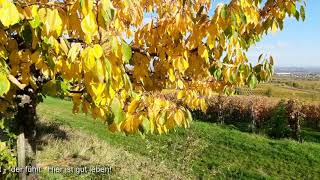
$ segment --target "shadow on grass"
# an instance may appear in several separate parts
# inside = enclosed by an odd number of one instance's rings
[[[211,123],[217,124],[224,128],[237,130],[242,132],[258,134],[263,135],[267,135],[265,131],[267,130],[263,128],[252,128],[252,125],[250,121],[242,121],[244,122],[236,121],[232,121],[228,120],[222,124],[217,121],[217,119],[213,118],[208,119],[208,118],[204,120],[202,120],[196,119],[196,121]],[[311,128],[307,126],[303,125],[302,126],[301,132],[300,134],[301,142],[307,142],[320,143],[320,131],[317,129]],[[289,138],[290,140],[290,137],[286,137]]]
[[[303,128],[301,134],[301,138],[302,136],[303,141],[308,142],[320,143],[320,131],[318,130],[317,130],[310,128]]]
[[[37,124],[37,134],[36,138],[37,148],[38,150],[42,150],[42,147],[46,145],[47,145],[49,140],[69,140],[69,138],[67,132],[63,129],[61,129],[62,125],[61,123],[53,122],[47,122],[39,121]]]

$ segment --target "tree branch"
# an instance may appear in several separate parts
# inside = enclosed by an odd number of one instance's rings
[[[131,48],[133,52],[137,52],[143,54],[147,56],[158,56],[158,54],[156,53],[150,53],[143,49],[138,47],[132,46],[131,47]]]
[[[3,101],[7,102],[7,103],[11,104],[11,102],[6,99],[2,97],[0,97],[0,100]]]
[[[66,90],[70,93],[79,94],[83,94],[84,93],[84,89],[78,91],[74,90]]]

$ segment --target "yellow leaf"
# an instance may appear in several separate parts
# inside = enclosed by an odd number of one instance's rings
[[[178,58],[173,59],[173,65],[175,69],[182,73],[184,73],[187,68],[189,67],[189,65],[188,61],[187,61],[183,58],[182,57],[178,57]]]
[[[175,81],[175,77],[173,69],[169,69],[169,79],[172,83],[173,82]]]
[[[179,79],[177,83],[177,85],[179,89],[183,89],[184,86],[182,81]]]
[[[277,30],[277,26],[276,21],[273,21],[272,27],[272,31],[274,34]]]
[[[68,58],[72,59],[71,60],[71,62],[75,61],[75,60],[79,53],[81,49],[81,45],[80,43],[76,43],[72,45],[68,53]]]
[[[5,73],[1,73],[1,70],[0,73],[0,96],[2,96],[2,95],[7,93],[10,89],[10,83],[7,78]]]
[[[109,87],[109,94],[111,98],[114,98],[116,93],[114,89],[110,86]]]
[[[159,134],[161,135],[163,132],[161,127],[159,125],[157,128]]]
[[[57,9],[51,10],[52,9],[47,9],[47,14],[45,23],[46,31],[47,35],[54,31],[58,34],[56,35],[60,35],[62,31],[62,20]]]
[[[198,53],[201,57],[205,59],[206,63],[209,63],[209,54],[207,49],[206,46],[205,46],[201,44],[202,45],[199,45],[198,49]]]
[[[93,48],[94,54],[94,56],[98,59],[100,59],[102,57],[103,51],[102,47],[100,45],[96,44],[95,44]]]
[[[189,55],[188,51],[186,50],[185,50],[183,55],[185,59],[188,59]]]
[[[56,54],[59,54],[60,50],[60,45],[58,41],[52,36],[50,36],[49,41],[49,42],[53,47],[55,51]]]
[[[213,48],[215,44],[215,41],[211,35],[209,33],[208,38],[208,39],[207,43],[210,49],[214,49]]]
[[[177,125],[180,126],[181,126],[183,119],[183,112],[182,114],[181,110],[179,110],[175,113],[174,118],[174,119]]]
[[[201,99],[200,102],[200,107],[203,112],[205,112],[207,110],[207,106],[205,100],[206,99]]]
[[[37,46],[39,42],[39,38],[37,34],[35,29],[32,29],[32,49],[36,49]]]
[[[114,24],[115,28],[119,30],[121,27],[121,25],[119,19],[117,19],[119,18],[115,19],[115,23]]]
[[[45,23],[46,19],[46,16],[47,12],[46,8],[41,8],[38,10],[38,14],[41,22],[44,23]]]
[[[41,54],[42,53],[38,50],[34,52],[31,56],[31,62],[36,64],[37,63],[40,61],[42,61]]]
[[[4,46],[0,46],[0,57],[4,59],[7,59],[8,58],[8,54],[7,51]]]
[[[95,96],[96,97],[97,97],[101,96],[105,88],[106,84],[102,83],[98,83],[97,87],[94,85],[92,85],[92,90]]]
[[[68,53],[69,48],[68,47],[64,39],[62,38],[60,38],[60,46],[64,53],[67,55]]]
[[[133,113],[136,109],[139,104],[137,100],[134,100],[129,104],[128,109],[128,113]]]
[[[18,50],[13,50],[15,51],[12,51],[9,57],[9,61],[11,65],[18,65],[20,62],[20,55]]]
[[[95,70],[96,69],[94,73],[96,74],[96,76],[98,79],[100,83],[103,83],[104,77],[105,77],[103,69],[103,66],[100,59],[99,58],[96,62],[96,66]]]
[[[14,76],[10,75],[9,74],[8,78],[13,84],[17,85],[20,89],[24,89],[26,86],[26,84],[21,84]]]
[[[186,92],[184,91],[179,91],[177,97],[178,100],[182,99],[186,94]]]
[[[18,11],[16,7],[13,3],[8,1],[4,1],[2,4],[2,8],[0,10],[0,20],[2,24],[6,27],[8,27],[17,23],[20,21],[20,16]]]
[[[178,13],[176,17],[176,21],[175,24],[176,22],[176,27],[179,28],[180,27],[181,19],[181,13]]]
[[[189,62],[186,60],[182,58],[181,59],[183,66],[184,70],[188,69],[189,67]]]
[[[96,63],[94,55],[94,52],[92,48],[89,47],[87,48],[83,51],[82,51],[81,55],[84,63],[84,67],[85,66],[87,70],[91,70],[94,66],[95,68]]]
[[[82,0],[80,1],[82,8],[82,12],[85,16],[86,15],[92,11],[93,7],[93,0]]]
[[[94,35],[97,31],[97,27],[98,28],[96,23],[95,16],[91,11],[90,13],[88,13],[82,21],[81,23],[81,27],[83,31],[86,35],[90,36]]]

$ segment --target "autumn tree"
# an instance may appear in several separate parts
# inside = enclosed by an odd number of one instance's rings
[[[14,116],[19,125],[21,135],[27,139],[26,144],[32,154],[35,150],[33,145],[35,133],[36,111],[37,105],[45,95],[72,96],[74,113],[82,112],[91,114],[95,118],[99,118],[104,121],[110,130],[128,133],[166,133],[169,129],[179,126],[188,127],[192,118],[188,109],[198,109],[205,110],[207,105],[203,97],[208,96],[215,92],[232,94],[235,87],[247,85],[253,88],[259,83],[269,79],[273,70],[273,58],[260,55],[258,64],[250,64],[246,55],[248,49],[266,34],[282,29],[284,20],[288,16],[304,19],[304,4],[299,0],[232,0],[227,4],[219,4],[216,8],[211,6],[211,0],[65,0],[50,1],[46,0],[0,0],[0,118]],[[159,93],[165,89],[175,89],[180,103],[174,102]],[[213,15],[208,15],[211,8],[215,8]],[[151,16],[151,21],[145,21],[146,15]]]

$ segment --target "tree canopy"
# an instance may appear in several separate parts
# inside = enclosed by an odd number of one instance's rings
[[[63,0],[56,1],[40,0],[0,0],[0,116],[7,116],[14,113],[18,107],[30,103],[29,93],[35,94],[38,103],[43,95],[71,96],[74,104],[73,112],[91,113],[95,117],[106,121],[110,130],[131,133],[163,133],[176,126],[188,127],[192,118],[188,108],[206,110],[206,103],[203,97],[211,95],[213,92],[233,94],[234,88],[246,85],[253,88],[260,82],[266,81],[271,77],[273,70],[273,58],[260,55],[257,65],[250,64],[246,54],[248,49],[267,34],[283,28],[284,19],[288,16],[304,20],[305,16],[304,8],[305,4],[299,0],[232,0],[227,4],[219,4],[210,16],[211,0]],[[173,102],[167,97],[156,92],[174,89],[180,102]],[[151,21],[146,21],[146,14],[152,16]]]

